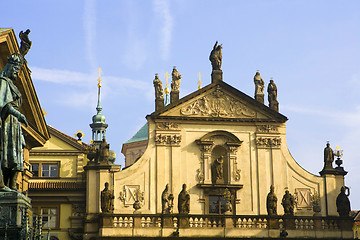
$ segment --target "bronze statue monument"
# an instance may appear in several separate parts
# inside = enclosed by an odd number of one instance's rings
[[[106,181],[105,186],[104,190],[101,193],[101,209],[103,213],[113,213],[114,209],[114,197],[113,190],[112,192],[109,188],[109,183],[107,182]]]
[[[282,203],[284,210],[284,215],[291,216],[295,215],[294,214],[294,203],[295,205],[294,197],[290,194],[288,190],[286,190],[284,195],[282,199]]]
[[[173,103],[179,100],[179,89],[181,81],[181,76],[179,72],[177,70],[175,66],[173,67],[172,76],[171,91],[170,95],[171,103]]]
[[[272,184],[270,187],[270,191],[267,196],[267,201],[266,203],[268,215],[277,215],[277,198],[274,192],[274,187]]]
[[[161,80],[159,79],[158,74],[155,74],[155,78],[153,82],[155,90],[155,111],[157,111],[162,108],[164,107],[164,102],[163,89]]]
[[[178,197],[178,210],[180,214],[189,214],[190,210],[190,196],[186,189],[186,184],[183,184],[182,189]]]
[[[21,124],[22,122],[26,127],[28,124],[26,118],[20,111],[22,103],[22,97],[20,92],[13,82],[16,80],[22,65],[25,60],[24,56],[29,50],[31,46],[31,42],[28,37],[30,30],[28,30],[24,33],[20,33],[21,42],[20,53],[14,53],[9,56],[7,64],[0,73],[0,103],[1,123],[0,138],[1,142],[0,149],[1,149],[0,156],[1,165],[0,176],[0,191],[12,191],[17,190],[16,182],[18,173],[24,171],[23,160],[23,149],[25,146],[25,140],[22,133]]]
[[[344,186],[342,188],[341,186],[341,191],[336,200],[337,211],[339,214],[339,216],[343,216],[344,217],[349,216],[350,210],[351,210],[350,206],[350,202],[348,198],[348,197],[350,194],[349,188]],[[346,189],[348,190],[348,194],[345,193]]]
[[[265,83],[263,79],[261,77],[259,71],[257,71],[254,77],[255,89],[255,99],[259,102],[263,104],[264,104],[264,92]]]
[[[271,79],[269,84],[268,85],[268,90],[267,88],[268,96],[269,106],[272,110],[279,111],[279,104],[277,100],[277,88],[273,80]]]

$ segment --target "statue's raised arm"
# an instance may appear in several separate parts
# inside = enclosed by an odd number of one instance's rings
[[[221,69],[222,59],[222,54],[221,50],[222,48],[222,44],[218,45],[218,41],[217,40],[211,52],[209,59],[211,62],[213,70],[219,70]]]

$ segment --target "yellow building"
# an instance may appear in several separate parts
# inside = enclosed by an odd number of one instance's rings
[[[30,151],[30,163],[32,167],[33,176],[29,182],[29,196],[32,200],[32,204],[34,212],[42,215],[43,232],[47,237],[46,233],[50,232],[51,236],[56,237],[62,240],[75,239],[83,234],[83,220],[85,212],[85,181],[83,167],[87,162],[85,151],[88,145],[61,132],[50,126],[48,126],[50,138],[43,147]]]
[[[212,83],[178,100],[174,97],[169,105],[164,104],[164,98],[159,94],[156,99],[156,110],[147,116],[148,137],[146,150],[137,160],[131,159],[125,169],[119,171],[119,166],[108,164],[106,160],[92,161],[85,167],[87,187],[86,200],[86,208],[85,239],[124,239],[144,237],[151,239],[178,237],[185,237],[189,239],[210,238],[222,239],[233,238],[281,238],[287,235],[291,239],[306,238],[327,238],[348,239],[353,238],[352,226],[353,220],[347,216],[339,217],[336,204],[346,173],[342,167],[335,168],[328,161],[319,175],[311,174],[300,166],[291,155],[287,147],[286,134],[286,117],[278,112],[278,103],[264,105],[264,96],[255,95],[254,99],[222,81],[222,70],[214,70],[212,74]],[[186,184],[189,214],[181,214],[178,206],[184,203],[178,201],[184,183]],[[271,185],[275,188],[274,193],[277,199],[273,205],[277,214],[269,215],[267,199]],[[124,150],[137,141],[124,143],[123,152],[127,156]],[[154,85],[160,81],[156,75]],[[258,72],[254,78],[261,77]]]

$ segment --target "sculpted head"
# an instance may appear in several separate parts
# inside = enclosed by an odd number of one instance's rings
[[[12,81],[16,80],[19,72],[20,71],[23,60],[23,58],[21,54],[19,53],[14,53],[8,57],[8,61],[1,73],[1,76],[10,78]]]

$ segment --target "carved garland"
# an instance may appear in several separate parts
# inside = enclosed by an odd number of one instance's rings
[[[178,130],[178,123],[170,122],[158,122],[160,123],[156,123],[156,129],[159,130]]]
[[[257,137],[256,139],[256,143],[257,147],[270,148],[279,148],[281,145],[281,138],[279,137]]]
[[[157,145],[179,145],[181,142],[181,135],[179,134],[156,134],[155,139],[156,146]]]
[[[257,132],[260,133],[278,133],[278,128],[276,126],[272,125],[259,125],[261,126],[257,126]]]

